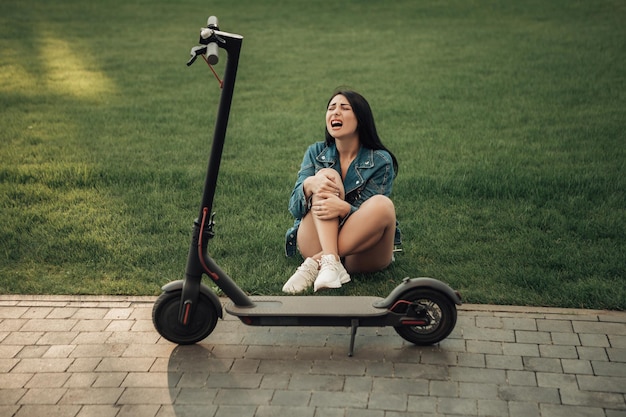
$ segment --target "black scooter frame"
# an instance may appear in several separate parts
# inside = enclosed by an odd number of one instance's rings
[[[162,288],[163,292],[155,304],[153,311],[153,321],[158,332],[173,343],[186,344],[198,342],[210,334],[218,317],[223,318],[222,304],[216,294],[201,281],[205,273],[223,292],[232,301],[225,306],[228,313],[237,317],[246,325],[267,326],[344,326],[352,328],[349,355],[352,356],[356,331],[359,326],[393,326],[402,337],[416,344],[434,344],[448,336],[456,323],[456,306],[461,304],[460,295],[445,284],[432,278],[404,279],[386,299],[376,297],[302,296],[248,297],[208,254],[208,242],[214,235],[214,224],[212,208],[229,117],[243,37],[239,35],[220,31],[215,17],[210,17],[206,28],[202,28],[198,46],[192,48],[188,67],[200,56],[210,65],[218,62],[218,47],[226,51],[228,57],[225,68],[211,151],[198,218],[194,222],[184,280],[171,282]],[[209,302],[216,317],[207,317],[207,326],[197,324],[205,319],[197,316],[199,302]],[[199,326],[202,330],[187,337],[185,328],[194,333]]]

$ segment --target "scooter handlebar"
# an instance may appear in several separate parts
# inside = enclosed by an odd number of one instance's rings
[[[191,56],[187,64],[187,67],[194,63],[197,57],[201,55],[205,58],[210,65],[216,65],[219,61],[218,51],[220,47],[225,47],[228,38],[230,40],[243,39],[241,35],[225,32],[219,30],[217,17],[211,15],[207,22],[207,26],[200,29],[200,38],[199,40],[200,46],[196,46],[192,48],[190,54]]]

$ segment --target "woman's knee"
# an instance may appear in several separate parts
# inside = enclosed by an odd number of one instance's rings
[[[322,168],[314,175],[332,179],[335,183],[343,188],[343,181],[340,175],[335,169],[331,168]]]
[[[395,222],[396,219],[395,206],[392,200],[388,197],[384,195],[376,195],[371,197],[366,201],[362,204],[359,210],[364,209],[373,211],[378,218],[385,219]]]

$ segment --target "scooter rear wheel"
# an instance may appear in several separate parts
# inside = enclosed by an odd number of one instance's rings
[[[214,329],[217,323],[218,317],[218,313],[208,297],[201,293],[199,295],[195,311],[191,321],[187,326],[183,325],[178,321],[182,290],[163,292],[158,298],[153,306],[152,317],[154,326],[161,336],[174,343],[182,345],[194,344],[206,338]]]
[[[407,292],[401,296],[397,303],[407,304],[406,319],[404,321],[408,324],[402,324],[394,327],[395,331],[404,339],[416,345],[432,345],[444,339],[451,333],[455,326],[457,318],[457,313],[455,304],[449,297],[438,291],[426,288],[419,288]]]

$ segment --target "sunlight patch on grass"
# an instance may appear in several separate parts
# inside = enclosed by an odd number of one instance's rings
[[[18,64],[10,62],[6,62],[1,66],[0,77],[0,91],[2,94],[17,93],[22,93],[29,90],[35,92],[35,87],[37,84],[37,80],[22,66]]]
[[[88,99],[97,97],[103,94],[115,92],[115,83],[103,72],[94,67],[95,56],[89,56],[95,52],[82,45],[73,44],[47,33],[42,39],[40,52],[47,69],[45,85],[49,90],[59,94]]]

